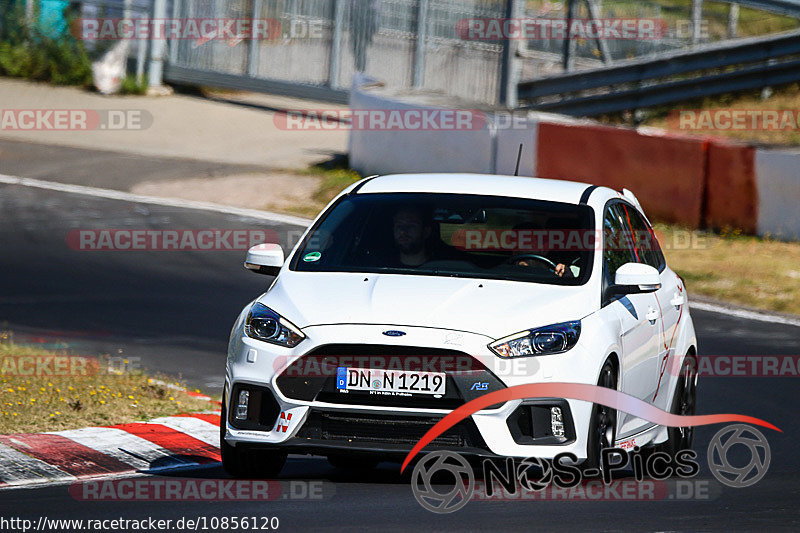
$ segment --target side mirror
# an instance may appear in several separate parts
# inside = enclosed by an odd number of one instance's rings
[[[284,263],[285,259],[283,250],[279,244],[269,243],[266,243],[254,246],[249,249],[244,264],[245,268],[257,273],[275,276],[277,275]]]
[[[619,294],[630,294],[654,292],[661,288],[661,282],[658,270],[652,266],[639,263],[626,263],[618,268],[615,275],[614,285],[608,288],[608,295]]]

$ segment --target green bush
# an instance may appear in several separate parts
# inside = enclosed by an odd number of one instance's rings
[[[148,79],[145,75],[141,81],[139,81],[136,76],[128,74],[122,81],[120,92],[126,95],[146,95],[148,88]]]
[[[10,6],[5,2],[0,1],[0,75],[23,78],[39,81],[44,81],[60,85],[85,85],[91,82],[91,63],[83,44],[69,35],[61,35],[57,37],[50,37],[39,30],[35,24],[30,26],[25,24],[24,8],[20,2]]]

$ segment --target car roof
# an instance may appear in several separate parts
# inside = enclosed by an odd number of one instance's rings
[[[486,195],[535,199],[575,204],[579,203],[584,193],[591,185],[587,183],[552,179],[467,173],[415,173],[411,174],[393,174],[374,177],[363,181],[356,190],[358,194],[403,192],[408,193],[441,193]]]

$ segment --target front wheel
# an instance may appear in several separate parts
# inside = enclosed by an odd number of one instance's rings
[[[601,459],[603,450],[614,447],[615,442],[617,417],[616,410],[600,404],[594,404],[592,411],[587,442],[587,459],[584,465],[585,469],[596,469],[602,472],[602,463]],[[601,370],[597,386],[617,390],[617,376],[615,367],[611,360],[607,360]]]
[[[231,477],[242,479],[265,478],[272,478],[277,476],[284,467],[286,459],[286,453],[272,450],[250,449],[231,445],[226,442],[225,438],[227,411],[225,398],[223,396],[220,421],[220,449],[223,468]]]

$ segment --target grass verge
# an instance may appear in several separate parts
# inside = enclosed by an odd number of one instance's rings
[[[784,242],[771,239],[744,235],[738,232],[727,232],[717,233],[692,231],[674,226],[656,224],[656,230],[661,233],[666,244],[664,251],[667,261],[671,268],[685,280],[689,294],[703,295],[727,302],[773,311],[800,314],[800,242]]]
[[[0,335],[0,434],[54,431],[92,426],[112,425],[183,413],[208,410],[211,406],[208,402],[158,383],[159,380],[180,386],[176,381],[163,377],[152,377],[134,370],[120,371],[119,367],[128,363],[120,359],[119,364],[109,365],[109,358],[67,355],[63,352],[43,350],[37,347],[15,344],[11,333],[5,332]]]
[[[347,162],[345,158],[331,162],[314,165],[305,170],[301,170],[298,174],[317,177],[320,181],[317,189],[307,203],[293,206],[289,211],[293,214],[313,218],[337,195],[343,190],[363,177],[357,172],[347,166]]]
[[[734,94],[725,94],[699,101],[685,102],[673,108],[664,108],[651,111],[651,117],[645,120],[642,125],[660,128],[682,133],[705,135],[710,135],[744,141],[779,145],[800,146],[800,126],[796,122],[784,129],[768,128],[689,130],[681,129],[679,121],[669,116],[669,111],[684,109],[695,110],[699,109],[713,111],[723,109],[727,110],[760,111],[778,111],[781,116],[784,111],[790,111],[796,119],[800,107],[800,84],[795,83],[772,88],[768,92],[769,96],[764,99],[760,91],[750,91]]]

